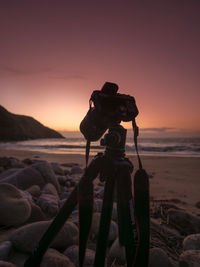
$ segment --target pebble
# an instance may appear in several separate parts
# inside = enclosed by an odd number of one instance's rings
[[[8,261],[9,254],[11,253],[12,247],[12,243],[9,241],[5,241],[1,243],[0,244],[0,260],[6,261],[7,259]]]
[[[113,243],[108,252],[107,260],[108,264],[108,266],[111,266],[115,261],[115,264],[120,265],[125,265],[126,263],[125,251],[125,247],[120,245],[118,237]]]
[[[53,162],[52,161],[51,166],[55,174],[62,175],[64,175],[64,171],[61,167],[59,163]]]
[[[58,193],[54,185],[50,183],[47,183],[43,188],[42,193],[46,194],[50,194],[55,196],[55,197],[59,198]]]
[[[82,174],[83,173],[83,169],[78,166],[73,166],[71,169],[71,174]]]
[[[17,267],[17,266],[9,262],[4,261],[0,261],[0,267]]]
[[[171,225],[177,229],[182,233],[187,235],[192,234],[199,233],[200,231],[200,218],[187,212],[183,210],[170,209],[168,210],[168,214],[169,224]]]
[[[75,267],[74,263],[72,263],[68,257],[63,254],[62,254],[56,250],[51,248],[49,248],[43,257],[42,261],[40,265],[40,267],[71,267]]]
[[[34,197],[36,197],[36,198],[40,196],[41,195],[41,191],[39,186],[37,185],[33,185],[27,189],[25,190],[28,192]]]
[[[72,246],[71,246],[67,248],[64,252],[65,255],[77,266],[79,266],[78,257],[79,247],[76,245]],[[84,267],[93,267],[95,255],[95,253],[94,251],[90,249],[86,249],[84,264]]]
[[[98,237],[99,231],[99,227],[100,223],[101,213],[94,213],[93,216],[91,229],[90,234],[91,232],[91,239],[92,239],[96,240]],[[113,241],[117,238],[118,234],[118,226],[115,222],[111,220],[110,225],[110,227],[108,239],[109,242]]]
[[[41,209],[45,214],[51,218],[51,217],[56,216],[59,210],[59,200],[57,196],[50,194],[42,193],[39,198],[38,197],[37,203]]]
[[[200,233],[198,234],[193,234],[186,237],[183,241],[183,250],[200,250]]]
[[[168,256],[164,250],[160,248],[153,248],[151,249],[150,250],[149,267],[172,267],[174,266],[171,262]]]
[[[184,251],[180,256],[179,261],[179,267],[200,267],[200,250],[188,250]]]

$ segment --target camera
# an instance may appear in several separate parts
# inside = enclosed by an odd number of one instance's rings
[[[121,94],[117,93],[118,89],[118,85],[110,82],[106,82],[103,86],[101,90],[95,90],[92,94],[90,100],[90,106],[89,110],[84,118],[80,124],[80,131],[84,136],[86,140],[91,141],[96,141],[100,139],[107,129],[114,126],[122,121],[126,122],[131,121],[138,115],[138,110],[135,101],[134,97],[125,94]]]

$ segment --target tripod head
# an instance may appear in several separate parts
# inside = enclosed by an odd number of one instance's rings
[[[127,130],[120,125],[121,124],[117,124],[109,128],[108,132],[100,142],[101,146],[106,146],[106,149],[105,154],[109,154],[122,157],[125,155],[125,150],[126,136]]]

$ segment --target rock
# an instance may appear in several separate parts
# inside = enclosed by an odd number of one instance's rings
[[[91,238],[93,239],[97,239],[98,237],[100,221],[101,213],[94,213],[93,216],[92,224],[90,234],[91,232]],[[118,234],[118,226],[115,222],[111,220],[109,233],[108,240],[109,242],[113,241],[117,238]]]
[[[95,193],[95,197],[102,199],[103,199],[104,195],[104,189],[100,189],[96,192]]]
[[[9,263],[10,262],[18,266],[19,267],[25,266],[24,265],[25,261],[29,258],[30,254],[19,252],[15,250],[13,250],[9,259]]]
[[[51,164],[53,170],[55,174],[62,175],[64,175],[64,171],[61,167],[59,163],[53,162]]]
[[[47,194],[43,193],[44,194],[41,194],[37,201],[37,203],[42,210],[45,214],[51,217],[56,216],[59,210],[59,200],[56,196],[51,194]]]
[[[70,193],[71,192],[66,191],[64,192],[60,195],[60,199],[63,200],[64,199],[65,200],[69,197]]]
[[[72,163],[74,162],[70,163],[61,163],[61,166],[66,167],[70,167],[79,166],[79,164],[77,163]]]
[[[78,166],[73,166],[71,169],[71,174],[82,174],[83,173],[83,169]]]
[[[113,219],[116,223],[118,219],[117,205],[117,204],[115,201],[113,204],[112,217],[112,221]]]
[[[200,231],[200,218],[199,218],[196,216],[188,213],[182,210],[170,209],[168,210],[168,214],[169,224],[171,225],[180,231],[180,232],[188,235],[191,234],[199,233]]]
[[[172,267],[174,266],[171,262],[164,250],[160,248],[154,248],[150,249],[150,256],[149,263],[149,267]]]
[[[22,161],[25,165],[29,165],[33,164],[33,160],[29,158],[27,158]]]
[[[33,199],[31,194],[27,191],[25,191],[18,189],[20,191],[21,195],[23,198],[28,200],[30,202],[28,203],[33,203]]]
[[[11,253],[12,247],[12,243],[9,241],[5,241],[1,243],[0,244],[0,260],[6,261],[7,259],[8,261],[9,254]]]
[[[8,183],[15,185],[16,187],[20,189],[25,190],[33,185],[37,185],[41,187],[43,187],[45,184],[44,178],[42,176],[39,171],[34,168],[31,166],[32,167],[27,167],[21,170],[18,170],[13,173],[10,174],[10,175],[3,179],[1,179],[1,182]]]
[[[29,218],[26,222],[26,223],[30,223],[34,222],[43,221],[47,219],[45,215],[42,211],[40,207],[34,203],[31,203],[31,213]]]
[[[17,159],[13,157],[0,157],[0,166],[3,167],[5,168],[3,169],[16,168],[23,168],[24,166],[24,164],[20,161]]]
[[[10,169],[4,170],[0,175],[0,181],[6,178],[20,170],[19,168],[12,168]]]
[[[22,197],[22,195],[20,191],[14,186],[9,184],[3,183],[1,184],[0,185],[0,204],[1,202],[0,209],[0,224],[3,225],[10,226],[14,226],[19,225],[27,221],[30,216],[31,212],[31,206],[28,200]]]
[[[71,262],[68,257],[62,254],[56,250],[54,249],[49,248],[45,254],[40,265],[40,267],[57,267],[55,266],[62,267],[75,267],[74,263]]]
[[[48,162],[42,161],[43,162],[38,162],[33,164],[32,166],[21,169],[16,171],[8,176],[4,177],[6,178],[1,178],[0,182],[13,184],[14,185],[18,188],[24,190],[28,189],[29,188],[33,185],[37,185],[41,188],[42,188],[48,183],[50,183],[54,185],[58,192],[60,192],[60,186],[50,165]]]
[[[58,199],[59,197],[57,191],[54,185],[49,183],[45,185],[42,191],[44,194],[50,194],[56,196]]]
[[[34,197],[38,198],[41,194],[41,191],[39,186],[38,185],[34,185],[25,190],[28,192]]]
[[[66,180],[67,182],[67,177],[62,175],[56,175],[56,180],[57,178],[58,182],[61,186],[65,186]]]
[[[75,246],[71,246],[67,248],[64,252],[65,255],[77,266],[79,266],[78,256],[79,248],[77,245],[73,245]],[[95,255],[95,253],[94,251],[90,249],[86,249],[84,264],[84,267],[93,267]]]
[[[50,183],[54,185],[57,190],[58,194],[60,191],[60,186],[52,169],[50,164],[47,162],[40,162],[33,164],[33,167],[40,172],[40,173],[44,179],[45,184]]]
[[[94,207],[93,205],[94,212],[99,212],[100,213],[102,209],[103,201],[104,200],[99,199],[95,199],[94,202]]]
[[[4,170],[4,167],[0,166],[0,173],[4,172],[5,168]]]
[[[0,267],[17,267],[17,266],[9,262],[4,261],[0,261]]]
[[[183,241],[183,250],[200,250],[200,234],[194,234],[187,236]]]
[[[101,212],[103,203],[103,200],[101,199],[95,199],[94,202],[94,212]],[[112,217],[112,221],[113,219],[116,223],[118,218],[117,209],[117,204],[115,201],[113,204]]]
[[[41,222],[37,222],[26,225],[21,227],[12,233],[10,240],[15,248],[23,252],[32,252],[38,243],[44,233],[45,233],[51,222],[52,221],[45,221]],[[77,226],[70,222],[68,222],[64,224],[64,225],[57,235],[56,237],[50,246],[50,247],[59,249],[68,247],[78,243],[78,230]]]
[[[184,251],[180,256],[179,261],[179,267],[200,267],[200,250],[188,250]]]
[[[116,263],[114,264],[121,265],[125,265],[126,263],[125,251],[125,247],[120,245],[118,237],[113,243],[110,249],[109,250],[107,258],[108,266],[111,266],[114,261]]]

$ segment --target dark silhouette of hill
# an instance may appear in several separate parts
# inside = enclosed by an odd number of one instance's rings
[[[4,108],[4,107],[0,105],[0,141],[16,141],[32,139],[49,138],[64,138],[61,134],[47,127],[46,127],[39,122],[33,118],[28,116],[22,115],[18,115],[11,113]]]

